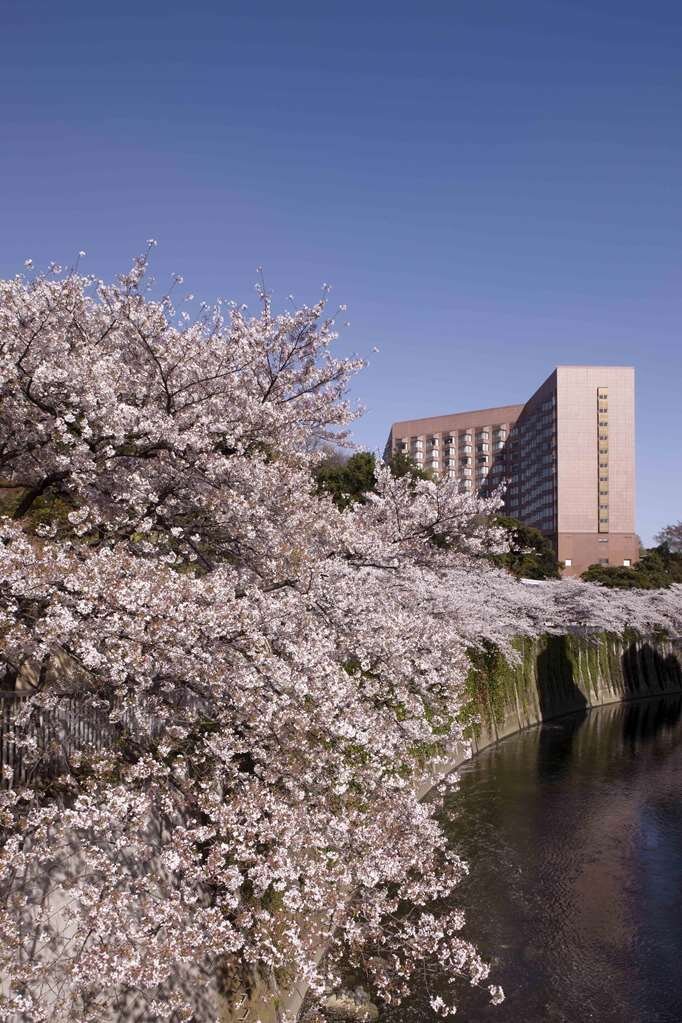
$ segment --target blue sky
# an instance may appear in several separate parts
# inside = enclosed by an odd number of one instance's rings
[[[638,527],[646,542],[662,524],[682,518],[680,427],[682,277],[682,4],[617,0],[481,0],[475,3],[287,3],[177,2],[24,4],[0,0],[0,275],[18,273],[24,260],[66,262],[81,248],[88,252],[83,268],[106,277],[124,267],[149,236],[160,240],[154,257],[157,274],[180,272],[198,298],[224,296],[252,302],[256,266],[262,264],[275,299],[314,300],[322,281],[332,282],[335,301],[348,303],[350,324],[340,346],[371,356],[353,391],[369,408],[355,435],[366,447],[382,448],[391,420],[524,400],[558,363],[634,364],[638,383]]]

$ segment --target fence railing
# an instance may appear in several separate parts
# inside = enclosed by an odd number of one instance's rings
[[[67,771],[75,753],[85,753],[109,749],[125,737],[159,737],[163,730],[162,720],[154,712],[151,716],[141,707],[134,711],[128,707],[112,722],[107,704],[98,705],[93,702],[92,695],[84,693],[60,694],[49,708],[41,707],[38,700],[31,700],[34,692],[0,690],[0,760],[3,770],[0,774],[0,786],[30,782],[37,777],[53,777]],[[179,693],[174,698],[172,719],[194,720],[210,714],[210,703],[194,695]],[[27,709],[30,700],[30,714],[27,721],[22,721],[22,711]],[[12,770],[12,780],[5,777],[5,767]]]
[[[31,693],[0,690],[0,749],[3,779],[2,784],[7,785],[10,781],[4,768],[12,769],[12,784],[25,783],[38,776],[53,777],[68,769],[70,759],[75,753],[108,748],[123,735],[126,726],[112,723],[106,710],[95,707],[77,694],[59,697],[55,705],[48,709],[32,704],[27,722],[21,722],[21,713],[26,710]]]

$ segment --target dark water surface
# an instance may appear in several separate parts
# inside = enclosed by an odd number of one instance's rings
[[[682,1023],[682,699],[670,697],[608,707],[550,722],[510,738],[478,756],[461,771],[461,786],[447,806],[456,816],[447,824],[453,847],[470,861],[473,870],[454,901],[467,909],[466,935],[493,965],[490,981],[502,984],[507,1001],[492,1008],[481,991],[465,990],[456,1019],[471,1023]],[[392,1021],[432,1020],[425,983],[413,1001],[390,1015]],[[432,993],[448,990],[447,980],[435,973],[427,984]]]

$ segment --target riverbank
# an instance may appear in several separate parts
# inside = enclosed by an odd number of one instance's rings
[[[509,735],[546,720],[577,711],[612,703],[682,691],[682,644],[664,635],[644,638],[631,631],[621,636],[608,633],[555,635],[517,639],[513,644],[518,660],[510,664],[495,647],[472,653],[472,666],[468,681],[469,701],[464,711],[467,733],[475,753]]]
[[[457,1016],[469,1023],[570,1023],[679,1022],[682,1018],[682,977],[677,967],[682,950],[680,877],[682,834],[682,694],[638,698],[565,715],[524,730],[488,747],[460,769],[458,787],[437,803],[449,847],[473,866],[451,898],[436,907],[437,917],[457,908],[466,916],[465,936],[491,966],[490,980],[505,989],[505,1002],[492,1010],[485,991],[462,983],[456,988]],[[428,1005],[431,997],[451,994],[450,977],[434,957],[424,958],[410,995],[400,1007],[380,1014],[385,1023],[429,1023],[437,1018]]]
[[[682,644],[662,634],[644,639],[632,631],[619,635],[584,631],[562,636],[546,635],[536,638],[521,638],[513,642],[516,656],[513,661],[505,659],[497,648],[491,647],[471,653],[472,665],[467,682],[468,699],[461,716],[473,755],[507,737],[550,719],[594,707],[653,696],[682,692]],[[288,1018],[298,1018],[308,987],[304,982],[281,991],[272,983],[258,985],[238,1009],[233,1004],[225,1007],[221,1018],[224,1023],[277,1023],[286,1013]],[[417,785],[418,796],[424,799],[440,778],[458,768],[470,755],[463,744],[447,764],[424,774]]]

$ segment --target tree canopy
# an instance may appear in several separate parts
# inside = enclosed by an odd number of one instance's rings
[[[343,509],[355,503],[364,501],[368,493],[376,493],[376,480],[377,458],[372,452],[362,451],[345,458],[337,452],[328,453],[314,471],[319,490],[330,494],[337,506]],[[413,480],[425,480],[431,478],[431,474],[421,469],[403,452],[396,452],[389,461],[388,468],[395,478],[408,477]]]
[[[560,565],[550,540],[538,530],[511,517],[498,515],[496,519],[497,524],[507,530],[510,537],[510,549],[503,554],[494,556],[495,562],[509,571],[518,578],[543,579],[560,578]]]
[[[673,553],[678,554],[682,553],[682,520],[676,523],[668,525],[661,529],[655,538],[656,543],[659,547],[664,545]]]
[[[642,589],[649,590],[667,588],[682,582],[682,553],[672,552],[666,543],[643,551],[637,564],[633,566],[605,566],[593,563],[583,574],[582,578],[586,581],[617,589]]]

